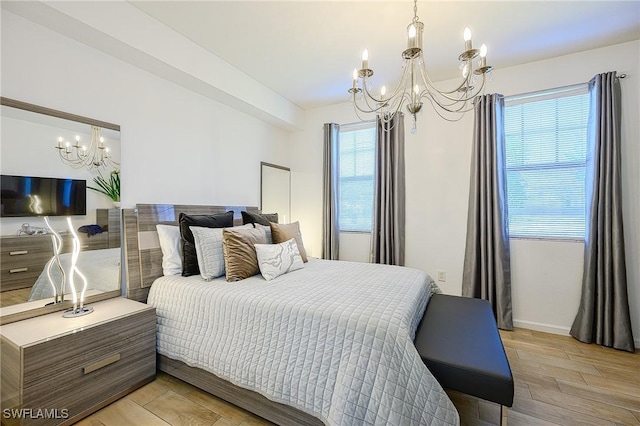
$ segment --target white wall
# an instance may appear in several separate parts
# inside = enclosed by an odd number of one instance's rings
[[[131,207],[138,203],[169,203],[255,205],[259,204],[260,160],[288,166],[288,137],[285,131],[169,82],[87,46],[3,10],[2,19],[2,96],[24,101],[121,125],[122,175],[122,207]],[[50,161],[59,162],[52,148]]]
[[[446,293],[460,295],[466,231],[473,117],[469,115],[456,123],[444,122],[427,106],[418,119],[418,130],[412,135],[410,117],[405,117],[406,141],[407,204],[406,265],[424,270],[436,278],[438,269],[447,272],[447,281],[439,284]],[[640,261],[640,167],[640,110],[638,95],[640,91],[640,40],[495,71],[488,91],[511,95],[588,81],[597,73],[615,70],[629,75],[623,82],[623,181],[628,285],[633,328],[637,347],[640,340]],[[512,240],[512,269],[514,321],[516,325],[561,333],[568,332],[578,307],[581,283],[583,243],[524,240]],[[301,221],[306,247],[311,256],[320,256],[321,250],[322,164],[323,122],[351,123],[357,120],[351,105],[346,103],[307,111],[305,131],[293,135],[293,217]],[[368,240],[341,237],[341,243],[347,242],[346,251],[351,258],[368,250]]]

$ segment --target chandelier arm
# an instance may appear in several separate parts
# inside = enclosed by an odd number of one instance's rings
[[[434,105],[434,100],[431,98],[427,98],[427,99],[431,104],[433,108],[438,115],[439,116],[445,120],[449,122],[456,122],[461,120],[464,116],[463,114],[458,114],[453,118],[448,118],[450,117],[443,115],[442,111],[452,112],[444,108],[439,109],[437,108],[437,104]],[[474,108],[471,108],[467,110],[463,112],[466,112],[470,111]]]
[[[355,93],[353,94],[354,100],[354,107],[358,110],[364,113],[372,113],[377,112],[382,109],[382,105],[379,106],[375,108],[370,107],[367,100],[366,101],[366,96],[364,96],[363,95],[364,101],[368,109],[365,109],[361,107],[358,103],[356,98],[356,94]],[[365,90],[367,89],[362,89]]]
[[[425,82],[425,85],[431,88],[443,97],[448,99],[454,102],[457,102],[463,99],[460,96],[456,97],[447,96],[453,94],[459,94],[464,87],[470,86],[471,82],[472,70],[472,66],[470,69],[466,77],[459,86],[454,89],[450,91],[445,91],[438,89],[426,71],[425,67],[421,66],[420,68],[422,77]],[[470,96],[466,99],[471,99],[475,96]]]
[[[465,108],[467,104],[472,98],[461,98],[457,100],[449,102],[442,102],[448,98],[442,96],[438,93],[429,92],[429,98],[433,99],[432,105],[436,105],[445,110],[449,112],[462,112]],[[458,108],[454,108],[457,104]]]

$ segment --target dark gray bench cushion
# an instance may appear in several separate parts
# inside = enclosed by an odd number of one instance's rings
[[[425,314],[416,332],[415,345],[424,362],[443,388],[455,390],[506,406],[511,407],[513,403],[514,385],[512,374],[489,302],[484,300],[437,294],[432,296],[427,306]]]

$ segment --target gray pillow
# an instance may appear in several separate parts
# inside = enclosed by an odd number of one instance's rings
[[[193,234],[200,273],[204,280],[209,281],[220,276],[225,275],[225,263],[223,251],[223,228],[210,228],[191,226],[190,229]],[[235,229],[253,229],[253,225],[249,224],[232,228]]]
[[[188,215],[184,213],[180,213],[179,218],[179,223],[182,247],[182,276],[198,275],[199,271],[194,239],[190,227],[195,226],[213,228],[233,227],[233,210],[225,213],[210,215]]]

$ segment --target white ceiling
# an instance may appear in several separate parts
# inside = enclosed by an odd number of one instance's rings
[[[374,81],[379,86],[392,84],[400,75],[401,60],[400,55],[406,44],[406,28],[413,16],[413,3],[405,1],[182,1],[133,1],[135,7],[194,42],[304,109],[348,100],[346,90],[350,87],[352,70],[359,66],[361,52],[366,46],[370,53],[370,65],[375,71]],[[490,1],[418,1],[418,16],[425,25],[424,44],[427,67],[435,81],[456,77],[459,73],[457,57],[464,47],[462,36],[465,25],[473,30],[474,48],[485,42],[489,49],[488,62],[497,69],[633,40],[640,39],[640,1]]]

